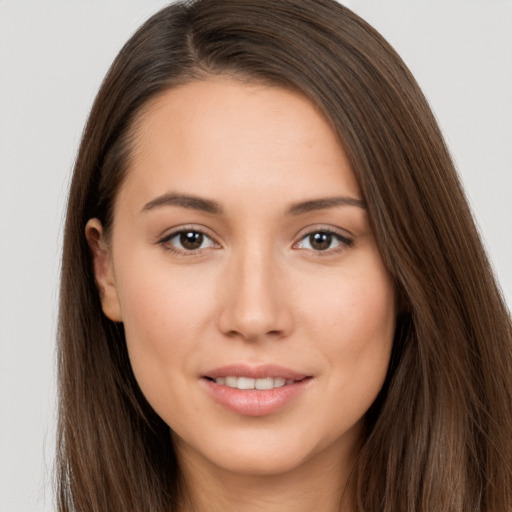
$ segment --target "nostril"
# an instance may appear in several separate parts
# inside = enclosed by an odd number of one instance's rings
[[[266,338],[276,340],[285,337],[292,331],[293,319],[287,304],[280,301],[275,297],[254,297],[247,295],[230,297],[222,307],[218,320],[220,329],[224,335],[232,339],[240,338],[252,342],[262,340]]]

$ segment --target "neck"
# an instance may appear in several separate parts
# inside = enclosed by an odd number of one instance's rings
[[[284,473],[260,475],[234,473],[209,463],[194,453],[179,452],[183,486],[183,504],[179,512],[223,512],[234,510],[242,512],[310,512],[315,509],[324,512],[349,512],[353,509],[350,503],[350,494],[347,484],[349,473],[354,461],[355,451],[342,458],[332,457],[331,453],[322,453],[298,467]]]

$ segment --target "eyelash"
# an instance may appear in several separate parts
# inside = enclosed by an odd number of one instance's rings
[[[172,253],[187,257],[201,256],[204,251],[211,247],[186,250],[180,249],[169,243],[172,239],[187,233],[192,234],[198,234],[210,240],[211,246],[221,247],[210,235],[200,228],[194,227],[185,227],[168,234],[156,242],[161,245],[168,251]],[[329,248],[322,250],[307,249],[317,256],[327,256],[339,253],[354,246],[354,240],[339,233],[331,229],[323,228],[317,228],[309,231],[301,236],[299,240],[293,244],[293,248],[299,249],[296,246],[313,235],[318,234],[329,235],[338,241],[339,245],[333,249]]]
[[[169,243],[172,239],[187,233],[192,233],[201,235],[211,241],[212,245],[220,247],[220,245],[205,231],[197,227],[189,227],[191,228],[183,227],[165,236],[157,242],[159,244],[163,246],[165,250],[178,255],[188,257],[200,256],[208,248],[196,249],[194,250],[180,249]]]
[[[294,248],[300,243],[312,236],[318,234],[327,235],[338,241],[339,245],[334,248],[330,248],[323,250],[308,249],[316,256],[322,257],[340,253],[354,246],[354,241],[353,239],[343,235],[336,231],[331,229],[318,227],[320,228],[315,228],[309,231],[300,237],[299,241],[294,244]]]

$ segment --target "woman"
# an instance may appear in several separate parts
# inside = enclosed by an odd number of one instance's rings
[[[403,62],[373,29],[336,1],[200,0],[168,6],[143,25],[119,54],[97,96],[81,144],[70,193],[64,244],[60,325],[59,505],[61,510],[171,510],[504,511],[512,508],[512,329],[449,156],[429,107]]]

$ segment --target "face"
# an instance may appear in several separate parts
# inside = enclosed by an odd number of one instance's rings
[[[129,171],[116,199],[112,232],[107,245],[99,221],[91,220],[87,227],[105,315],[124,324],[129,355],[137,381],[150,404],[171,429],[178,455],[237,473],[274,474],[304,467],[313,461],[347,461],[361,436],[362,418],[380,391],[388,366],[394,329],[394,288],[377,249],[359,187],[345,155],[329,125],[307,99],[281,88],[240,83],[225,78],[179,86],[152,100],[140,117]]]

